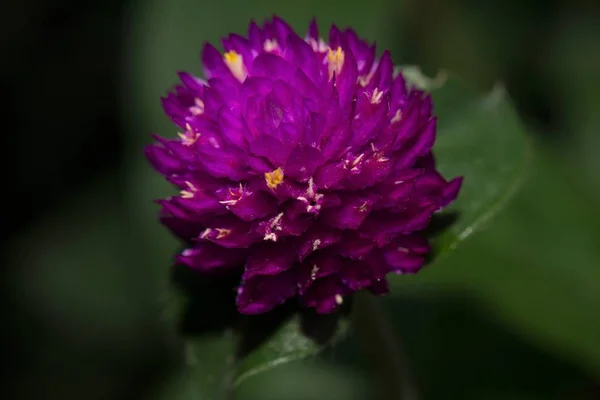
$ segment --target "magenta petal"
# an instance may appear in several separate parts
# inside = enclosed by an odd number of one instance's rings
[[[160,222],[170,230],[176,236],[186,242],[191,242],[191,238],[197,237],[203,230],[204,226],[202,223],[179,218],[173,215],[166,210],[162,209],[160,215]]]
[[[380,133],[387,122],[387,104],[388,94],[383,93],[378,103],[375,99],[379,95],[374,92],[363,92],[358,98],[356,108],[357,114],[352,122],[353,137],[351,143],[352,146],[360,147],[374,140],[376,136]]]
[[[383,278],[370,283],[372,284],[366,288],[372,293],[376,295],[381,296],[386,294],[389,292],[389,288],[387,279]]]
[[[330,313],[338,308],[343,303],[344,297],[351,291],[347,287],[343,285],[337,276],[331,276],[316,280],[311,286],[305,294],[301,297],[303,304],[309,307],[315,308],[318,313]]]
[[[276,55],[268,53],[262,53],[254,59],[251,70],[250,75],[256,77],[267,77],[273,79],[281,79],[285,81],[290,80],[295,69],[294,66],[282,58]]]
[[[259,242],[263,239],[260,234],[252,224],[243,221],[230,218],[216,219],[200,234],[199,239],[213,242],[223,247],[230,248],[249,248],[253,243]]]
[[[245,251],[237,249],[227,249],[208,242],[200,242],[193,247],[184,250],[181,254],[176,257],[177,262],[197,270],[205,272],[217,271],[230,268],[241,267],[243,264],[246,256]]]
[[[417,158],[426,155],[431,149],[435,140],[436,130],[436,119],[431,119],[424,128],[422,132],[410,147],[404,150],[404,152],[398,160],[398,167],[404,168],[409,166],[415,162]]]
[[[237,192],[229,193],[226,199],[220,202],[226,205],[228,210],[243,220],[248,221],[263,218],[277,211],[277,203],[273,197],[261,191],[248,192],[243,190],[240,196]]]
[[[301,181],[306,181],[313,176],[315,171],[323,161],[322,153],[316,148],[309,146],[296,146],[289,155],[286,163],[284,169],[286,176]]]
[[[339,96],[339,104],[343,109],[350,106],[354,100],[356,85],[358,74],[356,62],[352,53],[353,52],[346,51],[343,67],[340,74],[336,78],[336,83]]]
[[[347,42],[350,49],[351,49],[358,66],[358,72],[361,74],[368,74],[372,67],[376,51],[375,45],[371,46],[367,42],[360,40],[353,30],[346,30],[345,33]]]
[[[166,174],[179,173],[186,169],[181,160],[177,158],[172,154],[168,152],[165,148],[158,146],[154,145],[146,146],[145,152],[148,159],[156,170],[162,174]]]
[[[178,73],[179,78],[185,86],[194,91],[195,91],[198,96],[201,97],[203,91],[205,86],[206,86],[206,82],[202,79],[195,76],[189,73],[183,71]]]
[[[291,151],[291,147],[286,145],[279,139],[272,136],[262,135],[251,141],[249,149],[252,154],[262,157],[271,161],[272,165],[279,167],[284,165]]]
[[[342,45],[342,36],[340,31],[338,27],[334,24],[333,24],[330,29],[329,34],[329,45],[332,49],[336,49],[337,47]]]
[[[258,26],[255,21],[251,21],[248,31],[248,39],[251,46],[253,50],[257,52],[262,51],[263,47],[263,42],[262,31]]]
[[[167,201],[175,205],[181,209],[187,210],[189,212],[197,215],[208,214],[213,214],[211,215],[219,214],[225,211],[225,207],[215,198],[200,191],[189,194],[193,197],[174,197]]]
[[[423,256],[416,253],[407,248],[399,246],[393,246],[392,248],[385,250],[384,255],[386,263],[388,264],[391,270],[397,273],[415,273],[422,267],[425,261]]]
[[[345,262],[340,274],[341,281],[349,288],[355,291],[365,288],[371,285],[376,278],[371,264],[367,263],[366,261],[356,260],[349,260]]]
[[[229,77],[233,78],[230,71],[223,60],[223,56],[215,47],[210,44],[206,43],[202,51],[202,61],[204,65],[207,77],[209,78],[218,77],[228,78]]]
[[[445,207],[447,205],[451,202],[455,200],[462,185],[463,180],[462,176],[454,179],[448,183],[448,185],[444,188],[442,196],[442,203],[441,205]]]
[[[235,109],[227,107],[223,107],[219,112],[218,117],[218,121],[221,129],[222,137],[230,144],[234,147],[240,149],[244,149],[247,147],[248,133],[242,117],[241,115],[237,113]]]
[[[286,43],[289,36],[298,37],[298,36],[290,26],[282,19],[280,17],[274,16],[273,19],[273,26],[275,30],[277,36],[278,42],[282,43]]]
[[[361,194],[348,194],[346,197],[342,198],[342,205],[337,209],[327,210],[327,212],[323,212],[323,217],[325,221],[332,226],[342,229],[357,229],[367,217],[379,197],[376,193],[363,193]]]
[[[315,176],[315,183],[317,187],[325,189],[335,188],[339,183],[346,175],[348,171],[343,162],[338,163],[326,165],[318,169]]]
[[[295,275],[289,271],[275,275],[265,275],[257,276],[244,280],[239,288],[236,301],[239,311],[243,314],[260,314],[268,311],[295,295],[297,289]]]
[[[251,66],[253,59],[252,52],[252,48],[250,42],[245,38],[237,34],[230,34],[228,38],[223,40],[223,45],[226,52],[232,50],[242,55],[243,61],[247,68]]]
[[[311,231],[306,233],[303,237],[297,249],[297,254],[300,261],[302,261],[309,255],[314,252],[325,248],[337,242],[341,239],[341,234],[340,232],[322,227],[314,227]]]
[[[296,260],[296,258],[289,244],[284,242],[278,243],[267,241],[255,245],[250,248],[244,274],[243,279],[248,279],[260,275],[276,275],[291,268]]]
[[[378,68],[373,81],[377,88],[381,91],[389,90],[391,88],[393,80],[393,70],[394,68],[390,53],[386,50],[383,54],[379,62]]]
[[[314,253],[304,261],[303,265],[310,267],[311,279],[313,280],[335,274],[342,269],[344,261],[340,256],[330,249],[319,251]]]
[[[347,258],[357,260],[364,259],[376,246],[375,242],[360,236],[357,232],[351,231],[347,231],[338,245],[339,251],[341,255]]]
[[[360,189],[375,185],[386,179],[392,169],[393,166],[390,158],[382,155],[374,155],[358,165],[355,169],[351,169],[344,182],[345,188]]]
[[[315,18],[313,18],[310,23],[307,34],[307,38],[311,38],[315,40],[319,40],[319,35],[317,22]]]
[[[292,35],[287,38],[286,55],[286,59],[292,64],[297,66],[312,80],[316,82],[319,75],[319,63],[312,48],[306,42],[295,35]]]
[[[228,178],[235,181],[241,180],[247,177],[247,166],[242,153],[233,151],[233,149],[228,149],[218,148],[211,144],[207,144],[199,148],[199,160],[206,172],[216,177],[223,178]]]

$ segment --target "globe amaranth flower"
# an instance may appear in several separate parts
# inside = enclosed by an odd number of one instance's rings
[[[432,113],[432,99],[420,90],[407,87],[401,73],[396,73],[389,51],[377,58],[375,46],[359,39],[354,31],[331,28],[327,42],[320,38],[314,20],[305,38],[299,36],[282,20],[276,17],[261,27],[251,22],[247,38],[233,33],[223,41],[224,53],[207,43],[201,53],[207,80],[180,72],[181,83],[162,101],[166,113],[180,129],[179,138],[167,139],[155,136],[157,143],[146,148],[146,155],[157,171],[181,190],[179,194],[160,201],[162,222],[189,245],[175,260],[203,273],[217,274],[240,271],[241,276],[236,299],[240,313],[253,314],[265,312],[293,297],[322,314],[335,310],[349,294],[365,288],[378,295],[388,292],[386,274],[414,273],[421,268],[430,249],[423,233],[433,214],[456,198],[462,179],[446,181],[436,169],[431,151],[436,135],[436,119]]]

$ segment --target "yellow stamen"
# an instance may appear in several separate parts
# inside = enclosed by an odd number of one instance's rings
[[[329,79],[330,80],[332,79],[334,74],[339,75],[343,67],[345,56],[344,52],[339,45],[336,50],[329,49],[327,56]]]
[[[224,54],[224,60],[226,64],[236,79],[237,79],[241,82],[243,82],[247,76],[247,72],[245,67],[243,63],[243,57],[238,53],[232,50]]]
[[[340,294],[336,294],[335,296],[335,300],[338,305],[341,305],[343,302],[343,298]]]
[[[277,168],[277,169],[271,172],[265,173],[265,179],[268,187],[272,190],[273,190],[283,182],[284,177],[284,173],[282,169],[281,168]]]

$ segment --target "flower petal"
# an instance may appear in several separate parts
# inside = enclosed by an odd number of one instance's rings
[[[229,249],[218,246],[209,242],[203,241],[190,248],[184,250],[181,254],[176,257],[176,261],[193,269],[205,272],[214,272],[221,271],[223,268],[228,269],[242,266],[244,262],[246,254],[244,250],[236,249]]]
[[[288,271],[277,275],[263,275],[257,276],[244,280],[238,289],[236,303],[240,312],[247,315],[260,314],[269,311],[295,295],[297,290],[296,283],[296,276]]]

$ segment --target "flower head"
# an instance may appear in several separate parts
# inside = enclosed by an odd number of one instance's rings
[[[146,155],[157,171],[181,190],[179,194],[160,201],[162,222],[189,245],[175,260],[203,273],[242,272],[236,298],[238,310],[248,314],[263,313],[292,297],[324,314],[335,310],[349,294],[364,288],[378,294],[387,293],[387,273],[414,273],[420,269],[429,250],[427,239],[422,233],[434,213],[456,198],[462,179],[447,181],[437,172],[431,150],[436,134],[436,119],[432,113],[432,99],[422,91],[407,87],[401,73],[394,74],[392,59],[387,50],[377,59],[375,47],[358,38],[354,31],[331,28],[327,42],[320,38],[314,21],[303,39],[282,20],[276,17],[261,27],[251,22],[247,38],[234,34],[223,40],[224,53],[207,43],[202,54],[206,80],[180,72],[181,83],[162,101],[166,113],[180,129],[178,137],[167,139],[156,136],[157,143],[146,148]]]

